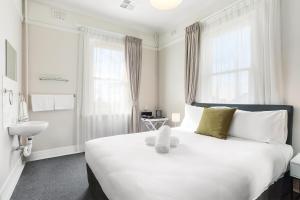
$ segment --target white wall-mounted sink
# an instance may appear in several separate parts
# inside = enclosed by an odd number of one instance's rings
[[[11,125],[8,126],[8,132],[10,135],[14,135],[25,136],[29,137],[37,135],[43,131],[48,127],[48,122],[40,121],[29,121],[27,122],[23,122]]]

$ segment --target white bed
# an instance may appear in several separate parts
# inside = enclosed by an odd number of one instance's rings
[[[253,200],[260,196],[268,187],[281,177],[286,172],[289,161],[293,155],[293,151],[291,145],[281,144],[269,144],[231,137],[226,140],[222,140],[211,137],[199,135],[179,128],[172,129],[172,134],[180,138],[180,145],[176,148],[172,149],[169,154],[158,154],[153,147],[146,146],[144,140],[146,136],[155,134],[155,132],[140,133],[136,134],[116,136],[92,140],[86,143],[85,150],[85,154],[87,163],[93,172],[107,197],[111,200],[207,200]]]

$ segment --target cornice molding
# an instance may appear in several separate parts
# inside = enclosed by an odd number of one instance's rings
[[[80,32],[76,26],[71,26],[59,25],[47,23],[41,21],[35,20],[29,18],[24,22],[29,25],[33,25],[45,28],[53,29],[61,31],[68,32],[76,34],[79,34]],[[149,44],[152,42],[145,42],[144,40],[143,44],[143,48],[155,51],[158,49],[152,44]]]
[[[126,35],[130,35],[141,38],[143,41],[143,47],[152,50],[156,50],[156,46],[154,38],[155,33],[150,31],[146,32],[132,28],[133,27],[122,24],[111,23],[105,19],[104,19],[86,14],[77,12],[71,9],[66,8],[62,6],[57,6],[57,4],[51,3],[41,0],[28,0],[29,5],[29,13],[27,14],[26,23],[29,24],[36,25],[48,28],[53,28],[58,30],[71,32],[78,33],[78,26],[86,26],[105,31]],[[52,9],[57,9],[61,10],[67,15],[66,20],[60,21],[55,19],[53,16],[49,15],[48,9],[51,12]],[[85,20],[86,21],[90,19],[91,24],[84,24]],[[41,14],[38,6],[44,9]],[[42,14],[47,12],[48,14]]]
[[[161,43],[159,47],[159,51],[160,51],[168,47],[178,43],[182,41],[184,41],[185,37],[184,39],[184,35],[179,35],[178,37],[171,39],[166,42]]]
[[[54,2],[46,0],[26,0],[30,3],[35,3],[46,6],[50,7],[54,7],[65,10],[65,11],[70,12],[74,14],[80,15],[92,18],[96,20],[108,22],[114,24],[114,25],[124,27],[124,26],[129,28],[133,30],[133,31],[137,31],[143,34],[153,34],[158,30],[156,30],[149,28],[146,27],[142,25],[136,25],[138,24],[132,25],[135,23],[123,22],[121,23],[116,20],[113,20],[107,17],[99,15],[83,10],[78,9],[71,6],[68,6]]]

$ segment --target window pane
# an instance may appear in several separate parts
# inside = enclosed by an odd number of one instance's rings
[[[110,80],[102,80],[96,79],[94,82],[94,88],[95,100],[97,107],[95,108],[97,113],[105,113],[114,114],[129,113],[128,106],[130,104],[129,99],[129,95],[128,84],[123,82]]]
[[[249,92],[249,72],[247,71],[241,71],[240,73],[239,71],[238,78],[238,95],[243,99],[247,97]]]
[[[233,100],[235,98],[236,94],[236,89],[235,91],[236,83],[236,74],[234,73],[228,73],[230,74],[214,75],[212,78],[212,99],[217,102],[229,102]]]
[[[198,95],[200,101],[220,103],[249,103],[249,83],[252,66],[252,32],[251,19],[242,17],[238,20],[233,21],[229,23],[222,23],[215,28],[203,33],[202,37],[201,52],[200,85],[201,90]]]
[[[235,72],[223,74],[213,75],[212,80],[212,98],[211,98],[213,102],[221,102],[228,103],[232,102],[239,103],[246,102],[248,101],[249,85],[248,81],[249,79],[249,72],[247,71],[241,71],[239,72]]]
[[[129,84],[126,73],[124,54],[124,51],[121,47],[120,49],[107,46],[99,45],[93,48],[93,78],[94,110],[97,114],[106,115],[116,115],[129,114],[131,106],[130,97]]]
[[[212,73],[220,73],[233,70],[249,68],[251,64],[250,60],[251,56],[251,34],[250,27],[247,26],[242,28],[226,32],[212,39]]]
[[[125,79],[124,74],[125,76],[124,56],[124,52],[116,50],[110,49],[99,48],[95,48],[94,51],[94,76],[99,78],[106,79],[124,80]]]

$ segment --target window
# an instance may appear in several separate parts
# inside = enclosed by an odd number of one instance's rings
[[[241,101],[248,98],[249,88],[248,83],[251,66],[251,32],[249,27],[243,27],[236,30],[233,30],[212,38],[212,43],[213,47],[212,51],[212,71],[210,77],[212,84],[212,92],[211,96],[214,101],[228,102],[237,101]]]
[[[82,48],[80,48],[83,54],[82,83],[78,89],[82,89],[80,125],[81,135],[80,141],[85,141],[96,138],[128,133],[131,109],[132,104],[130,98],[129,81],[127,77],[125,62],[125,57],[124,53],[125,49],[124,38],[114,35],[103,33],[88,29],[86,32],[81,33]]]
[[[202,57],[201,55],[200,82],[200,98],[202,102],[231,103],[242,103],[249,102],[251,90],[250,84],[252,71],[253,70],[252,61],[253,57],[252,52],[252,44],[253,32],[250,21],[248,17],[241,17],[241,18],[225,23],[216,26],[204,32],[202,39],[203,44],[201,51]]]
[[[281,30],[280,25],[280,0],[246,0],[237,2],[231,6],[202,21],[201,38],[200,65],[198,87],[196,100],[202,102],[229,103],[240,103],[271,104],[281,104],[283,99],[282,83],[281,38],[280,34]]]
[[[112,114],[123,113],[129,113],[130,109],[129,104],[129,83],[127,78],[125,65],[124,58],[124,52],[121,50],[104,48],[96,47],[94,50],[94,77],[93,75],[94,83],[94,88],[95,100],[99,106],[95,108],[97,113],[108,113]]]
[[[91,40],[92,48],[91,47],[92,62],[91,64],[93,69],[92,72],[93,83],[93,87],[94,111],[95,113],[101,115],[108,115],[129,114],[131,106],[130,101],[129,81],[128,81],[125,64],[124,49],[123,43],[117,43],[114,41],[103,41],[96,39],[95,40]]]

